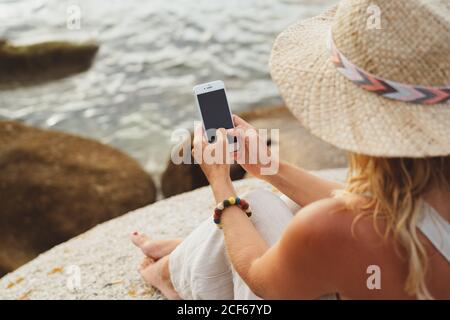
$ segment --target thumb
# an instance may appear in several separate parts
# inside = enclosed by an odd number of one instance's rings
[[[252,127],[251,125],[240,117],[234,114],[233,115],[233,121],[236,127],[237,126],[241,126],[247,128]]]

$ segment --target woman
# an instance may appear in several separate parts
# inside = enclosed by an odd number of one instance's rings
[[[177,239],[154,241],[138,233],[132,234],[132,240],[147,256],[139,269],[143,278],[169,298],[198,299],[311,299],[328,297],[346,299],[450,299],[450,150],[450,5],[448,1],[390,0],[354,1],[341,1],[338,9],[290,27],[277,38],[271,59],[271,72],[288,106],[305,127],[324,140],[349,151],[349,176],[344,185],[321,179],[303,170],[280,161],[277,175],[261,176],[262,164],[241,164],[249,173],[270,183],[292,200],[284,201],[268,191],[256,190],[242,197],[250,204],[252,215],[249,219],[234,197],[215,214],[216,223],[220,222],[222,229],[216,228],[212,220],[205,221],[184,240]],[[202,165],[217,202],[237,196],[229,176],[229,166],[225,164]],[[202,129],[197,129],[194,140],[197,147],[205,145]],[[250,125],[234,115],[236,127],[251,131]],[[222,128],[216,145],[223,146],[225,133]],[[240,135],[244,152],[248,152],[247,138]],[[203,155],[193,152],[196,159],[201,160]],[[381,16],[370,16],[377,11]]]

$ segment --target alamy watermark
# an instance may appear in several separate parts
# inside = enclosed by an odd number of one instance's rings
[[[370,275],[367,279],[366,284],[367,288],[370,290],[381,290],[381,268],[377,265],[371,265],[367,267],[366,273]]]
[[[238,150],[232,150],[233,139],[229,134],[227,140],[230,142],[223,145],[219,143],[203,143],[193,144],[190,131],[186,129],[178,129],[172,132],[171,140],[175,145],[171,151],[171,161],[175,164],[191,164],[196,163],[200,164],[204,163],[209,165],[216,164],[231,164],[236,163],[244,165],[257,165],[260,171],[260,175],[274,175],[278,173],[279,165],[279,147],[278,143],[272,143],[269,148],[268,141],[279,141],[279,129],[257,129],[251,128],[245,129],[239,128],[235,128],[233,134],[236,138],[236,142],[238,146]],[[221,134],[213,129],[210,131],[206,131],[204,139]],[[201,155],[193,162],[192,151],[197,155]]]
[[[366,22],[366,26],[368,30],[376,29],[377,30],[382,29],[381,18],[381,10],[379,6],[374,4],[372,4],[368,6],[366,11],[369,16]]]
[[[77,292],[81,290],[81,270],[79,266],[77,265],[70,265],[66,267],[65,273],[67,277],[66,280],[66,287],[69,291],[73,293]]]
[[[81,28],[81,10],[80,6],[76,5],[71,5],[67,7],[66,11],[67,15],[66,22],[66,26],[68,30],[80,30]]]

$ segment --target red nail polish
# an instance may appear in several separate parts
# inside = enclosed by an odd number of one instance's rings
[[[138,235],[138,232],[136,230],[134,233],[133,231],[133,235]]]

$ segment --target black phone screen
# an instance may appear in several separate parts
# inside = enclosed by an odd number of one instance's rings
[[[226,95],[224,89],[222,89],[213,91],[197,95],[201,113],[203,120],[209,144],[215,141],[215,133],[218,128],[222,128],[229,129],[234,127],[230,113]],[[236,140],[232,137],[228,137],[229,142],[232,143]]]

